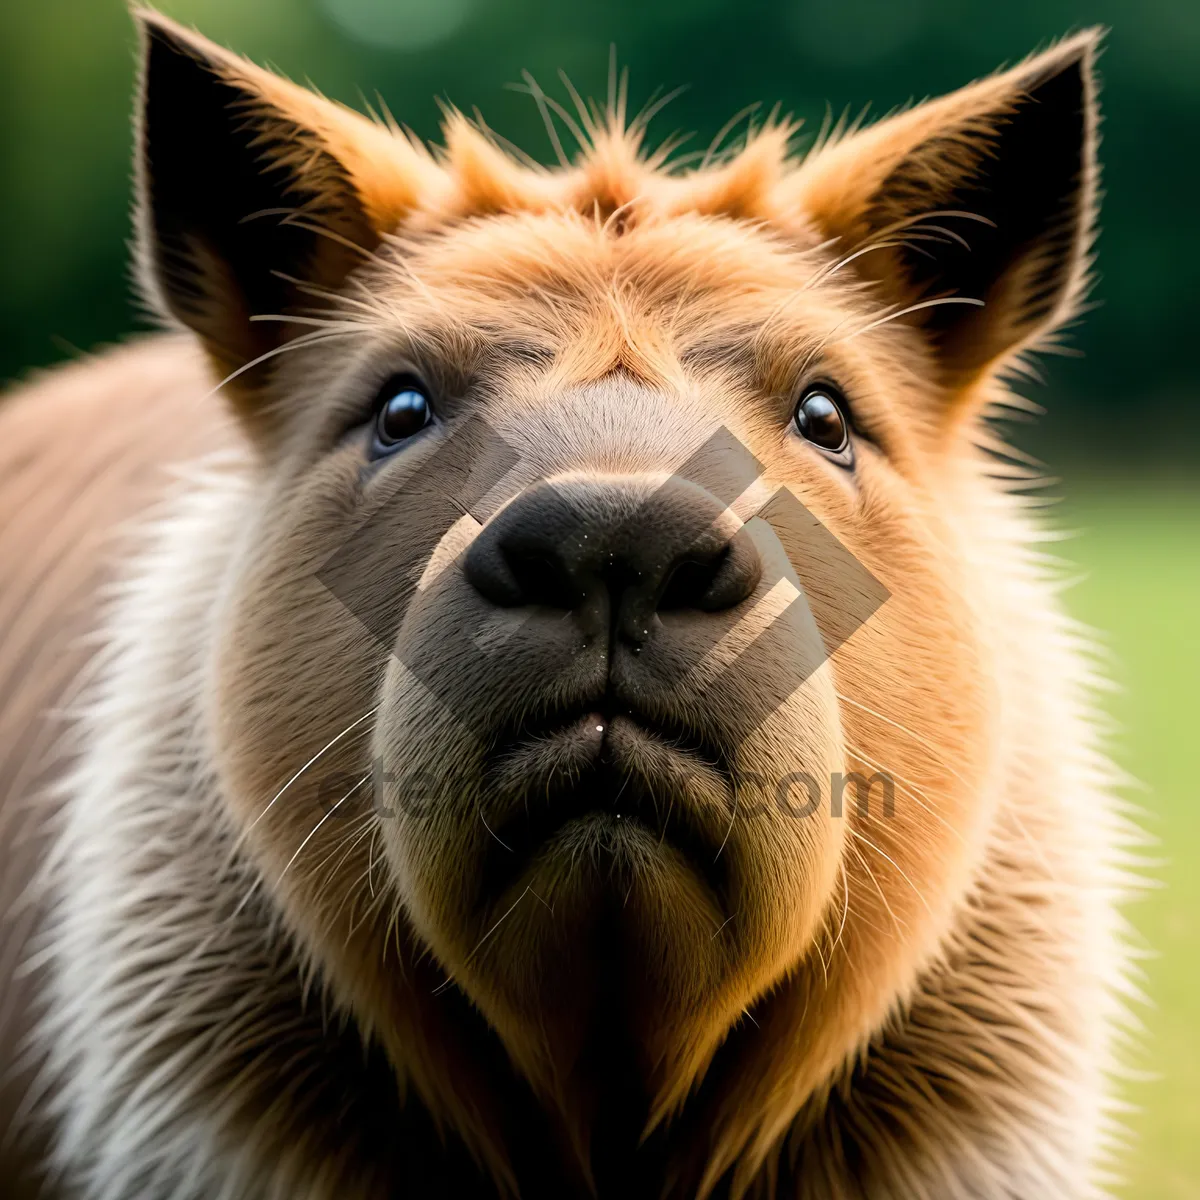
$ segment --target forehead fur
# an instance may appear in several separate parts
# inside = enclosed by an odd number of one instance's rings
[[[794,365],[811,360],[829,341],[849,339],[879,312],[864,288],[826,281],[830,255],[752,225],[685,213],[668,221],[648,220],[615,236],[609,219],[569,210],[565,213],[509,213],[463,220],[421,235],[401,234],[387,239],[341,309],[348,328],[381,328],[444,361],[469,361],[472,340],[512,344],[539,360],[554,382],[581,382],[621,369],[650,383],[680,383],[687,364],[767,373],[780,358]],[[893,345],[895,329],[879,331]]]

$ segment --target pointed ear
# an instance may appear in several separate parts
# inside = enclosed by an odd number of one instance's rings
[[[295,336],[301,326],[250,319],[255,316],[297,315],[321,306],[320,294],[336,290],[435,183],[440,171],[422,148],[356,114],[254,66],[158,14],[138,12],[144,55],[137,169],[139,262],[142,286],[153,308],[197,332],[224,374],[240,369]],[[241,377],[242,395],[261,387],[269,363]]]
[[[881,284],[889,300],[903,307],[946,296],[983,300],[984,307],[940,303],[917,311],[909,318],[928,333],[948,383],[961,386],[1004,357],[1037,342],[1071,316],[1085,288],[1096,197],[1096,112],[1093,64],[1101,31],[1090,29],[1007,71],[878,123],[815,154],[794,177],[792,201],[810,215],[824,235],[840,239],[839,254],[862,250],[850,267]]]

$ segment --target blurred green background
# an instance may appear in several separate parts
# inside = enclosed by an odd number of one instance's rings
[[[656,89],[690,85],[653,123],[659,137],[693,129],[702,148],[730,115],[750,103],[780,104],[816,129],[825,111],[871,104],[877,114],[909,99],[949,90],[1074,28],[1099,23],[1112,29],[1102,61],[1105,194],[1096,305],[1069,340],[1073,355],[1043,360],[1049,387],[1025,389],[1048,413],[1013,436],[1066,480],[1063,522],[1081,532],[1064,550],[1086,573],[1069,598],[1078,614],[1104,630],[1120,692],[1112,696],[1118,758],[1143,781],[1149,827],[1162,843],[1164,887],[1133,908],[1133,918],[1158,956],[1147,963],[1147,1045],[1136,1065],[1154,1077],[1129,1085],[1138,1142],[1128,1162],[1130,1199],[1200,1197],[1200,806],[1195,804],[1200,586],[1200,375],[1194,332],[1200,240],[1193,231],[1200,183],[1200,0],[613,0],[567,4],[545,0],[164,0],[160,7],[209,35],[351,104],[380,92],[395,115],[425,137],[436,136],[439,97],[483,111],[492,127],[544,160],[551,152],[531,100],[505,87],[527,69],[561,99],[560,67],[585,94],[604,95],[610,43],[631,73],[635,108]],[[126,262],[134,37],[121,0],[1,0],[0,16],[0,382],[111,340],[139,325],[129,299]]]

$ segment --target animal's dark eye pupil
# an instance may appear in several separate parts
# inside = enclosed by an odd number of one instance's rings
[[[798,430],[803,437],[821,448],[832,451],[839,451],[845,446],[848,435],[846,420],[837,402],[824,390],[814,389],[803,396],[796,410],[795,421]]]
[[[377,433],[379,441],[387,447],[416,435],[429,421],[429,402],[424,392],[412,385],[402,385],[386,399],[379,410],[377,421]]]

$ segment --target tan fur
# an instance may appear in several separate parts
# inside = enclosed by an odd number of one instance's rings
[[[389,655],[314,577],[387,495],[341,430],[390,371],[419,366],[520,452],[517,486],[617,478],[646,490],[723,425],[764,464],[763,495],[786,485],[890,591],[878,614],[822,663],[822,638],[840,603],[813,565],[790,562],[767,522],[733,506],[756,545],[811,608],[789,647],[816,668],[732,754],[738,807],[768,809],[765,820],[730,824],[723,781],[704,769],[676,796],[720,842],[738,904],[727,920],[679,863],[646,851],[623,903],[642,955],[631,1071],[646,1091],[647,1196],[1101,1197],[1112,1147],[1111,1077],[1127,965],[1119,915],[1130,835],[1113,797],[1116,775],[1096,746],[1087,638],[1064,617],[1019,471],[1002,482],[982,418],[1010,401],[999,374],[1071,314],[1084,286],[1094,200],[1091,34],[946,98],[836,140],[799,164],[788,157],[789,126],[770,126],[728,161],[685,175],[647,155],[617,109],[592,123],[593,150],[553,173],[521,165],[457,113],[449,116],[441,155],[282,81],[154,15],[143,23],[238,89],[260,153],[318,232],[306,283],[272,325],[248,322],[234,276],[207,244],[192,243],[198,306],[163,267],[149,198],[141,219],[143,285],[163,313],[193,326],[226,385],[239,424],[225,429],[193,342],[149,341],[7,400],[0,425],[35,463],[23,493],[48,503],[102,463],[193,463],[124,561],[100,652],[79,718],[80,754],[59,785],[63,813],[50,868],[40,1106],[52,1127],[54,1172],[88,1198],[394,1195],[403,1170],[374,1118],[411,1110],[466,1150],[500,1194],[539,1195],[518,1125],[534,1117],[581,1193],[594,1182],[585,957],[575,935],[589,902],[587,871],[550,863],[513,905],[476,912],[465,898],[489,844],[482,751],[403,663],[452,642],[452,625],[474,618],[453,561],[481,531],[467,514],[441,538]],[[903,263],[904,189],[879,195],[898,164],[951,194],[1033,83],[1082,62],[1086,158],[1067,236],[1005,268],[979,318],[934,341]],[[433,788],[437,819],[320,821],[307,762],[359,777],[378,759]],[[769,783],[800,766],[815,773],[886,770],[898,784],[895,817],[857,808],[796,823],[777,813]],[[797,388],[812,377],[837,379],[867,432],[852,478],[786,433]],[[21,758],[33,716],[66,682],[33,690],[17,679],[0,714],[12,806],[31,802]],[[5,597],[56,616],[73,598],[5,531]],[[479,680],[461,721],[545,705],[534,669]],[[770,664],[708,707],[682,697],[680,718],[716,739],[748,695],[786,678]],[[89,581],[99,571],[72,541],[124,518],[131,501],[113,499],[54,527]],[[767,596],[726,627],[713,671],[765,626]],[[1049,309],[1032,314],[1025,275],[1055,254]],[[424,442],[388,470],[415,470],[437,443]],[[83,440],[68,460],[53,451],[66,427]],[[3,647],[56,644],[41,627]],[[96,425],[122,433],[119,452],[89,434]]]

